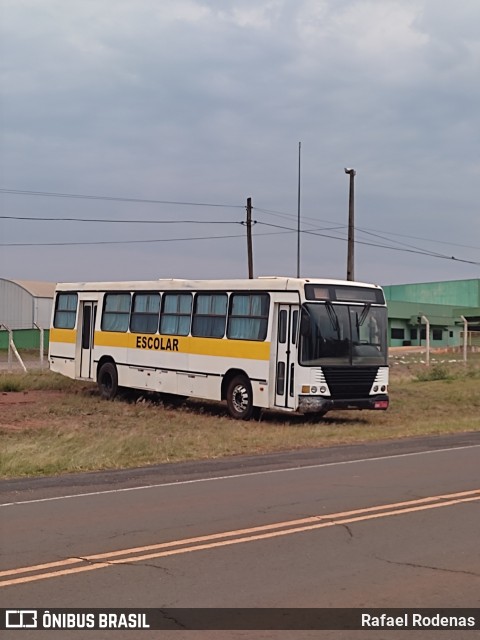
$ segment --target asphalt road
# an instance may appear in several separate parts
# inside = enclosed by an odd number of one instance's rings
[[[317,608],[480,607],[480,433],[448,437],[410,440],[199,463],[169,465],[126,472],[75,475],[62,478],[2,482],[0,595],[3,607],[76,608],[308,607]],[[234,631],[226,632],[195,632],[195,637],[288,638],[370,638],[372,632],[323,631],[319,632]],[[10,631],[8,638],[111,638],[120,632],[75,632]],[[375,631],[374,638],[439,638],[438,631]],[[121,632],[122,638],[193,638],[192,632]],[[472,638],[473,631],[454,631],[453,639]]]

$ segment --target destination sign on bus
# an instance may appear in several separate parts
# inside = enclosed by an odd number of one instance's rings
[[[377,304],[384,304],[385,302],[382,290],[373,288],[350,286],[305,284],[305,296],[307,300],[351,302],[357,302]]]

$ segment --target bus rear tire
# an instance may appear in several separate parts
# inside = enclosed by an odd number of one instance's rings
[[[118,375],[116,365],[112,362],[105,362],[100,368],[97,378],[97,382],[101,397],[107,400],[113,400],[117,394],[118,390]]]
[[[254,416],[255,408],[253,405],[253,395],[250,382],[246,376],[240,375],[236,375],[228,384],[226,396],[228,410],[230,414],[234,419],[243,420],[249,420]]]

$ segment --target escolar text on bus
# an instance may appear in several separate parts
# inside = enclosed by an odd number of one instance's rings
[[[179,340],[175,338],[172,338],[137,336],[136,341],[136,348],[145,349],[157,350],[164,351],[178,351],[178,346]]]

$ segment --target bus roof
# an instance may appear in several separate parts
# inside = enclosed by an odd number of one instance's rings
[[[106,291],[113,290],[117,291],[154,290],[189,290],[193,291],[202,290],[222,290],[233,291],[237,290],[286,291],[297,291],[307,284],[343,285],[353,287],[361,287],[381,289],[380,285],[353,281],[320,278],[316,277],[306,278],[300,278],[281,276],[263,276],[252,279],[226,279],[204,280],[170,279],[147,280],[141,281],[110,281],[63,283],[57,283],[56,291]]]

